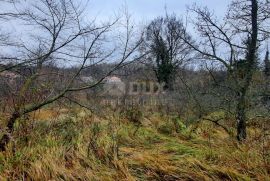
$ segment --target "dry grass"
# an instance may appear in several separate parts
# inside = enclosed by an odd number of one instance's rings
[[[68,113],[70,111],[67,109],[43,109],[36,111],[30,114],[30,116],[32,119],[39,120],[47,120],[56,119],[62,114]]]
[[[238,143],[220,128],[208,123],[200,124],[196,130],[191,127],[185,128],[181,127],[180,132],[175,132],[175,125],[170,123],[170,118],[159,117],[158,113],[147,118],[147,126],[143,123],[134,136],[133,132],[138,127],[126,119],[119,116],[109,116],[105,118],[100,118],[84,110],[65,110],[55,111],[47,109],[39,112],[30,120],[32,124],[18,124],[15,132],[14,139],[6,152],[0,153],[0,180],[99,180],[103,181],[110,180],[163,180],[167,181],[180,180],[269,180],[270,168],[270,140],[259,127],[249,129],[250,138],[243,144]]]

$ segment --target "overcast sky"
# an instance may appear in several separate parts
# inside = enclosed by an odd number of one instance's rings
[[[171,13],[173,12],[180,16],[186,13],[186,5],[191,5],[195,3],[199,5],[206,6],[211,10],[215,12],[218,17],[222,18],[226,11],[229,4],[231,0],[90,0],[89,7],[88,11],[93,12],[90,14],[97,16],[98,19],[106,19],[111,16],[118,11],[122,7],[126,4],[130,13],[131,13],[133,18],[138,22],[144,21],[148,21],[158,16],[164,15],[165,9],[165,5],[168,12]]]
[[[86,8],[85,11],[86,18],[91,20],[95,17],[97,21],[105,21],[109,19],[115,19],[112,17],[122,11],[123,13],[123,7],[127,7],[130,14],[131,14],[137,25],[145,25],[155,18],[159,16],[164,16],[165,12],[165,6],[168,13],[174,13],[178,16],[181,17],[181,16],[185,17],[186,13],[187,6],[195,3],[200,6],[207,6],[210,11],[214,11],[219,18],[223,18],[227,10],[228,5],[233,0],[89,0],[89,4],[86,6],[85,5],[86,0],[74,0],[74,2],[81,2],[81,6]],[[18,25],[17,21],[8,21],[5,23],[9,26],[2,26],[14,34],[12,34],[12,38],[18,39],[19,38],[28,42],[28,36],[24,39],[24,31],[22,31],[22,27]],[[8,10],[7,8],[11,6],[2,6],[2,10]],[[194,32],[190,28],[190,33],[194,36]],[[36,32],[31,29],[30,32]],[[23,1],[26,2],[32,2],[30,1]],[[32,1],[35,2],[35,0]]]

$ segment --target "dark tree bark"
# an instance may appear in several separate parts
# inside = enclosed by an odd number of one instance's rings
[[[257,50],[258,32],[258,4],[257,0],[251,0],[251,18],[252,22],[251,35],[250,40],[246,43],[248,43],[247,56],[247,65],[245,69],[245,74],[246,74],[243,87],[240,90],[239,95],[239,99],[237,105],[236,113],[237,125],[237,138],[240,142],[241,141],[245,140],[247,136],[246,129],[246,121],[247,123],[246,110],[247,107],[246,102],[247,92],[249,89],[252,79],[255,67],[256,67],[256,54]]]
[[[20,113],[16,111],[12,114],[12,115],[8,121],[6,133],[3,135],[0,141],[0,151],[5,151],[6,149],[7,144],[10,142],[12,131],[13,133],[15,123],[18,118],[20,117]]]
[[[266,77],[270,77],[270,65],[269,54],[269,50],[267,46],[266,56],[265,54],[264,65],[266,66],[264,68],[264,72]]]

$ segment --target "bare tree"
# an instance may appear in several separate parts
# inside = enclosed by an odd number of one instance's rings
[[[196,5],[189,9],[197,15],[197,21],[194,22],[201,40],[194,43],[182,36],[186,43],[194,49],[198,54],[197,58],[203,60],[208,65],[212,62],[218,62],[213,66],[220,66],[227,70],[227,82],[224,86],[236,96],[235,116],[237,121],[237,139],[241,141],[246,139],[246,124],[247,118],[246,114],[248,106],[247,96],[250,88],[253,76],[257,66],[257,51],[261,42],[267,38],[269,34],[267,27],[268,27],[267,23],[269,20],[269,14],[265,13],[269,11],[269,1],[247,0],[242,1],[238,0],[233,0],[230,6],[227,17],[225,18],[223,22],[219,21],[207,8],[201,8],[196,6]]]
[[[18,89],[10,92],[9,98],[12,99],[12,105],[8,111],[9,117],[7,121],[6,131],[0,142],[0,151],[5,150],[6,146],[9,142],[14,129],[15,122],[21,117],[39,109],[64,97],[68,96],[68,93],[90,89],[98,85],[109,75],[114,71],[122,66],[127,61],[132,61],[138,48],[142,41],[133,34],[134,29],[128,19],[123,23],[120,17],[111,22],[98,23],[84,19],[84,5],[77,5],[76,1],[66,0],[59,0],[55,1],[45,0],[41,0],[33,3],[25,2],[19,2],[16,6],[17,13],[15,17],[8,14],[9,18],[15,18],[16,23],[21,24],[20,31],[26,34],[24,38],[27,41],[17,41],[12,55],[1,57],[2,62],[6,64],[1,68],[0,72],[5,72],[9,71],[19,73],[22,78]],[[113,61],[113,57],[117,57],[115,66],[94,83],[90,82],[82,85],[76,83],[82,72],[85,69],[105,61]],[[119,28],[122,33],[121,40],[114,36],[112,31]],[[63,66],[69,66],[76,67],[71,71],[64,71]],[[20,53],[14,54],[15,51]],[[8,15],[3,13],[4,16]],[[123,34],[124,30],[125,36]]]

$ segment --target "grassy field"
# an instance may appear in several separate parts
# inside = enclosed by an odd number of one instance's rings
[[[249,131],[249,139],[243,144],[237,143],[234,137],[230,136],[221,128],[216,126],[209,122],[203,122],[187,126],[178,118],[155,113],[142,115],[141,125],[130,121],[128,116],[118,113],[109,113],[103,117],[95,115],[88,111],[77,108],[53,109],[45,109],[37,112],[28,117],[18,121],[13,139],[6,152],[0,153],[0,180],[87,180],[98,180],[102,181],[111,180],[158,180],[162,181],[187,180],[270,180],[270,141],[268,133],[258,126],[250,126]]]

